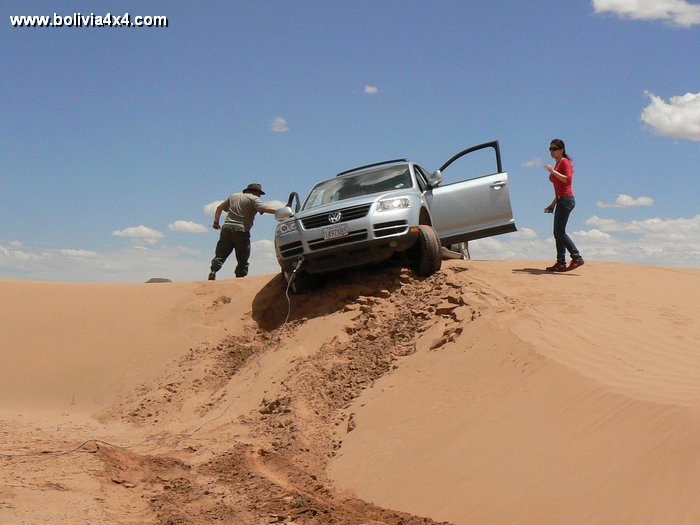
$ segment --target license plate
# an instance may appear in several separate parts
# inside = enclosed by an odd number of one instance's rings
[[[323,228],[324,241],[325,240],[331,239],[339,237],[347,236],[349,232],[348,229],[347,224],[340,224],[326,227]]]

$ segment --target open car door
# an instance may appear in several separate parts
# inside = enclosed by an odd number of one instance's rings
[[[456,182],[441,184],[428,189],[425,195],[429,203],[433,226],[440,238],[441,244],[445,246],[452,244],[516,231],[509,195],[507,173],[502,170],[500,151],[498,141],[493,141],[469,148],[455,155],[438,170],[443,174],[449,168],[448,174],[445,180],[455,180]],[[463,159],[469,154],[487,148],[494,148],[496,172],[476,173],[466,173],[467,163],[455,162]],[[465,165],[460,169],[460,163]]]

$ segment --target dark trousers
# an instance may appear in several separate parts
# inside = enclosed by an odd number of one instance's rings
[[[573,196],[561,197],[557,201],[554,213],[554,225],[553,232],[555,240],[557,252],[557,264],[566,264],[566,250],[570,253],[572,259],[580,259],[581,256],[573,241],[566,232],[566,226],[570,215],[575,206],[575,200]]]
[[[211,262],[211,272],[216,273],[235,249],[237,264],[235,271],[235,277],[245,277],[248,273],[248,262],[251,247],[250,242],[250,232],[237,231],[232,227],[224,225],[221,229],[220,236],[216,246],[215,255]]]

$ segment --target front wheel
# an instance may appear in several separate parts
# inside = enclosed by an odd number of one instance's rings
[[[440,270],[442,262],[439,237],[431,226],[421,225],[418,228],[418,237],[414,245],[410,250],[411,266],[417,275],[421,277],[427,277]]]

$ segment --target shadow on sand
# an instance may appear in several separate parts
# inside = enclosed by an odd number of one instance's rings
[[[512,272],[517,274],[526,273],[532,275],[574,275],[568,272],[549,272],[543,269],[535,268],[523,268],[521,269],[513,269]]]
[[[383,291],[391,293],[401,286],[402,272],[409,272],[399,267],[385,267],[381,268],[366,268],[334,274],[319,276],[313,289],[306,293],[297,295],[289,295],[291,306],[289,321],[319,317],[343,310],[347,305],[353,303],[361,296],[378,296]],[[265,285],[254,298],[252,308],[252,317],[260,328],[267,331],[276,329],[283,324],[287,315],[289,305],[285,295],[286,283],[282,275],[278,274]]]

